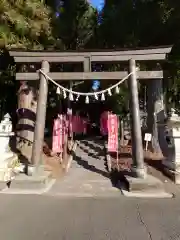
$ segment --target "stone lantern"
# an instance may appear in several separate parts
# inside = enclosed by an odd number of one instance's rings
[[[12,132],[12,123],[10,119],[10,115],[8,114],[6,114],[3,119],[0,123],[0,180],[8,181],[11,177],[12,169],[18,164],[16,164],[18,160],[17,155],[12,152],[9,146],[10,137],[14,135],[14,132]]]
[[[176,114],[174,109],[172,109],[171,112],[171,116],[168,120],[167,123],[169,130],[169,136],[171,144],[168,145],[168,155],[166,159],[163,162],[165,172],[172,178],[176,184],[180,184],[180,116],[177,114]]]
[[[12,121],[11,123],[9,114],[6,114],[0,124],[0,164],[5,158],[10,157],[14,156],[13,155],[9,148],[9,143],[10,137],[14,135],[14,133],[12,131]]]

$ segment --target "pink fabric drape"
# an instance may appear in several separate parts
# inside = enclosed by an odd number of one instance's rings
[[[63,152],[63,146],[65,137],[66,125],[66,117],[63,115],[59,115],[57,119],[54,120],[53,131],[53,136],[52,147],[52,151],[55,153],[59,153]]]
[[[111,152],[118,152],[118,118],[116,114],[109,114],[108,117],[108,151]]]
[[[83,118],[78,115],[76,115],[72,117],[72,129],[73,133],[78,134],[86,134],[87,132],[87,119]]]
[[[76,116],[72,116],[72,129],[73,133],[79,133],[80,125],[80,120],[81,120],[79,115],[74,115]]]

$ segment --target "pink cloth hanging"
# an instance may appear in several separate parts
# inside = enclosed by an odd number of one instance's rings
[[[81,133],[82,126],[81,121],[81,117],[79,115],[75,115],[74,117],[73,115],[72,124],[72,129],[73,133],[77,134]]]
[[[53,136],[52,147],[52,151],[55,153],[59,153],[63,152],[63,146],[65,137],[65,133],[66,125],[65,116],[62,115],[58,115],[58,118],[54,120],[53,131]]]
[[[116,114],[109,114],[108,117],[108,151],[111,152],[118,152],[118,118]]]

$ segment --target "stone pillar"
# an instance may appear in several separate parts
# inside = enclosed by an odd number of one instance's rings
[[[41,162],[43,146],[44,136],[44,132],[46,116],[47,99],[48,93],[48,81],[44,76],[43,74],[40,74],[40,83],[38,100],[37,107],[37,113],[35,127],[34,139],[32,151],[32,163],[35,168],[35,172],[37,170]],[[41,68],[44,73],[48,73],[49,71],[49,64],[47,61],[43,61],[41,66],[43,66]]]
[[[135,60],[131,59],[129,62],[129,73],[133,72],[133,73],[129,78],[129,84],[130,98],[130,102],[131,110],[130,108],[131,118],[131,130],[132,148],[133,168],[132,170],[135,176],[136,177],[141,178],[145,178],[146,176],[146,169],[144,163],[144,158],[142,142],[142,138],[140,122],[139,100],[138,97],[138,90],[136,72],[136,67]]]
[[[170,140],[169,144],[168,145],[168,155],[167,157],[163,162],[165,172],[171,177],[176,184],[180,184],[180,116],[174,113],[174,110],[171,116],[168,121],[169,132],[168,136]]]

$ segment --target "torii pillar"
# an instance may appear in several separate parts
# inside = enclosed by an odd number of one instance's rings
[[[138,90],[136,72],[136,67],[135,60],[131,59],[129,62],[129,73],[132,73],[129,78],[130,103],[131,109],[130,108],[131,116],[131,128],[132,150],[132,156],[133,164],[131,170],[132,174],[128,175],[125,175],[126,179],[128,183],[128,191],[130,191],[133,195],[131,196],[138,196],[139,193],[148,194],[151,192],[153,194],[159,194],[159,192],[163,193],[165,197],[166,196],[167,196],[164,190],[163,184],[160,180],[153,176],[147,174],[147,169],[144,160],[142,138],[140,120],[139,102],[138,95]],[[129,193],[128,193],[122,189],[123,194],[127,197]]]
[[[136,74],[136,65],[135,60],[131,59],[130,61],[129,59],[129,73],[132,73],[129,78],[130,101],[130,105],[131,107],[130,111],[131,117],[131,130],[132,150],[132,156],[133,162],[132,173],[133,171],[135,177],[144,179],[145,177],[146,179],[146,168],[144,162],[144,156],[143,151],[142,138],[140,120],[139,100],[138,95],[137,77]]]
[[[33,168],[34,166],[34,171],[32,172],[36,173],[39,167],[42,162],[42,155],[44,138],[44,134],[46,115],[47,102],[48,90],[48,81],[45,76],[41,73],[40,74],[40,83],[38,100],[37,105],[37,110],[35,127],[34,138],[33,146],[32,151],[32,156],[31,161]],[[44,73],[48,73],[50,68],[49,65],[49,63],[47,61],[43,61],[41,67],[41,68]]]

